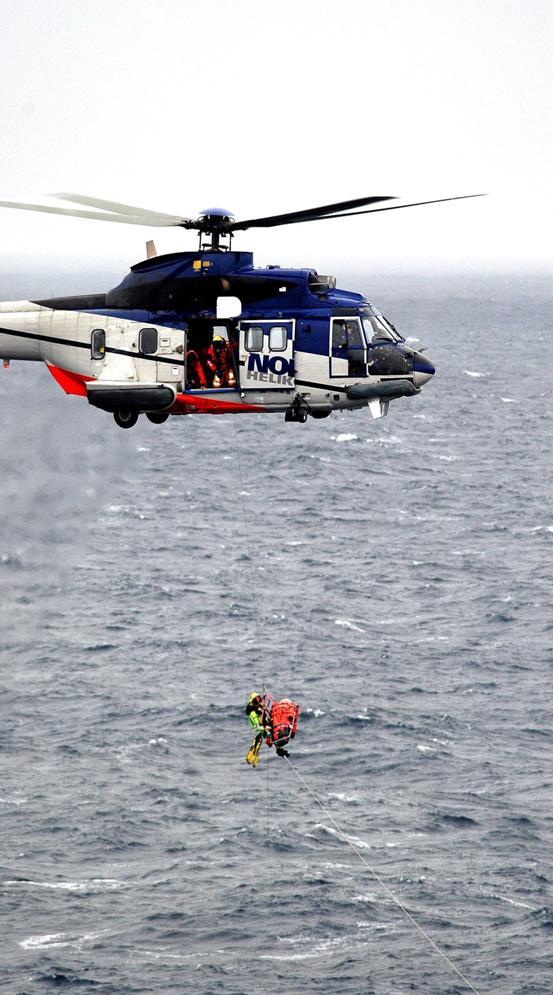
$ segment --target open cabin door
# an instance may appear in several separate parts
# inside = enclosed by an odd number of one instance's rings
[[[294,390],[295,382],[294,355],[295,319],[284,320],[280,319],[260,320],[244,321],[240,322],[239,341],[240,383],[241,389],[265,390],[269,389]]]

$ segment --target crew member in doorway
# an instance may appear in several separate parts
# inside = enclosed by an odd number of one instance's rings
[[[236,377],[233,365],[232,356],[228,344],[223,337],[219,335],[214,335],[211,351],[215,366],[215,371],[213,377],[213,388],[230,387],[236,387]]]
[[[187,371],[187,385],[189,389],[202,389],[206,387],[207,383],[204,371],[197,352],[194,350],[189,350],[186,355]]]
[[[198,356],[204,373],[205,383],[206,387],[211,388],[215,386],[215,379],[217,368],[216,359],[213,348],[213,344],[211,343],[198,348]]]

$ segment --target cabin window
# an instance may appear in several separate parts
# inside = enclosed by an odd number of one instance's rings
[[[283,352],[286,350],[288,341],[287,330],[285,326],[271,326],[269,333],[269,350],[276,352]]]
[[[139,335],[139,350],[142,354],[149,355],[156,354],[158,347],[158,333],[156,328],[141,328]]]
[[[105,348],[106,334],[104,329],[94,329],[91,334],[91,358],[94,360],[102,360],[105,356]]]
[[[245,338],[245,349],[249,352],[262,352],[263,348],[263,329],[259,326],[251,326],[246,329]]]

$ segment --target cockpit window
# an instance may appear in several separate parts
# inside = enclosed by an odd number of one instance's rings
[[[398,342],[403,341],[400,335],[385,317],[371,308],[367,308],[362,310],[362,322],[367,344],[370,345],[380,341],[387,341]]]
[[[362,375],[366,373],[365,358],[365,344],[362,337],[359,321],[357,317],[353,318],[332,318],[331,345],[331,358],[338,360],[348,360],[347,376]]]
[[[364,347],[357,317],[350,319],[333,319],[332,326],[332,343],[333,349],[340,350],[345,350],[353,348],[362,348]]]

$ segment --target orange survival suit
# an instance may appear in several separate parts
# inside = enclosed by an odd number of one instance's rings
[[[212,345],[210,349],[210,355],[213,361],[215,368],[213,378],[213,388],[236,387],[236,377],[231,354],[228,343],[220,336],[216,335],[213,339]]]
[[[289,741],[295,737],[299,715],[299,706],[290,699],[283,699],[279,701],[272,701],[265,704],[265,719],[266,741],[268,746],[275,746],[277,755],[287,757],[288,753],[284,748]]]
[[[207,387],[207,380],[204,369],[197,351],[195,350],[189,350],[186,355],[187,369],[187,386],[192,389],[203,389]]]

